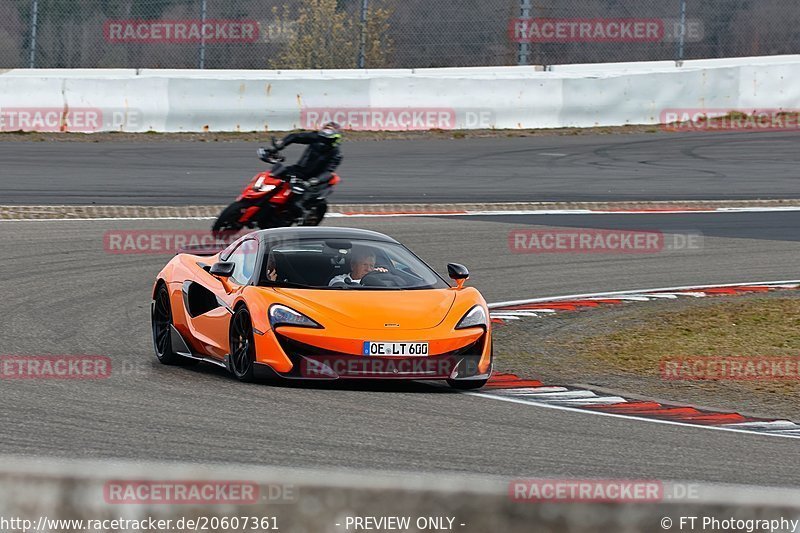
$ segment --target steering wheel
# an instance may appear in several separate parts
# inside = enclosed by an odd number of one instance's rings
[[[361,286],[386,287],[399,287],[398,278],[393,274],[389,272],[383,272],[374,270],[364,276],[361,280]]]

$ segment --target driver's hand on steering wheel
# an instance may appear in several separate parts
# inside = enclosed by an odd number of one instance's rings
[[[388,273],[389,271],[389,270],[383,267],[377,267],[372,270],[372,272]]]

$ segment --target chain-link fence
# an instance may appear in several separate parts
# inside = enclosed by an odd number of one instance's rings
[[[36,67],[41,68],[349,68],[434,67],[665,60],[800,53],[800,4],[795,0],[462,0],[457,2],[417,0],[0,0],[0,68]]]

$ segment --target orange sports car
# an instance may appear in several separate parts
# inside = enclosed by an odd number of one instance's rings
[[[196,250],[176,255],[158,275],[153,289],[152,326],[156,355],[164,365],[205,361],[227,368],[237,379],[246,382],[261,378],[322,379],[376,378],[445,380],[456,389],[476,389],[486,384],[492,370],[492,335],[488,307],[478,290],[463,285],[470,273],[460,264],[447,264],[453,287],[413,253],[390,236],[358,229],[300,227],[263,230],[244,235],[221,252]]]

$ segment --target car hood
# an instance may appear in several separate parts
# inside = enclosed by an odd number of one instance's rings
[[[372,291],[364,290],[313,290],[280,288],[274,290],[287,298],[287,305],[293,300],[313,310],[313,319],[325,325],[326,320],[333,320],[344,326],[355,328],[383,330],[390,327],[407,330],[435,328],[445,319],[453,304],[456,296],[454,291],[445,289],[405,290],[401,291],[381,290]]]

